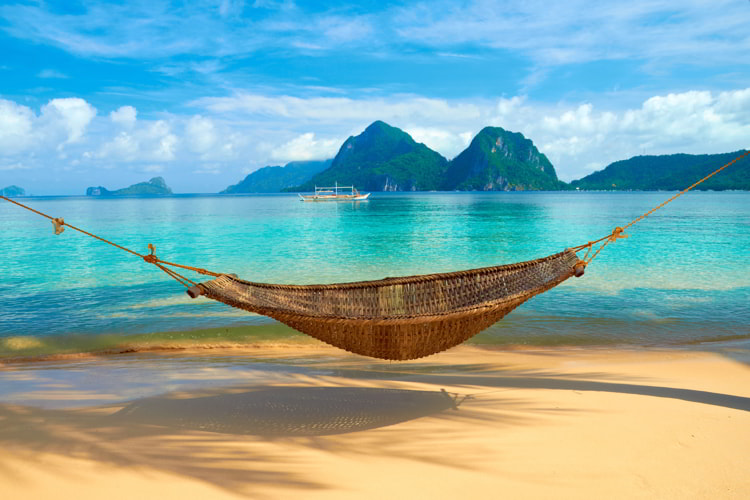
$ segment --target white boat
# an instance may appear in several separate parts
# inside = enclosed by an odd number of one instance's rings
[[[371,193],[362,194],[353,186],[340,186],[336,183],[335,187],[319,187],[315,186],[315,195],[306,195],[298,194],[302,202],[303,201],[362,201],[367,200]]]

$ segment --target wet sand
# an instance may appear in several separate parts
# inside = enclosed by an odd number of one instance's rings
[[[343,353],[331,347],[297,347],[137,353],[39,362],[7,363],[0,368],[0,486],[4,498],[499,498],[746,498],[750,497],[750,368],[745,347],[711,352],[695,350],[555,349],[504,351],[464,346],[418,361],[398,363],[381,362]]]

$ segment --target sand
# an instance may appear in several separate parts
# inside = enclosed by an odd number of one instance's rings
[[[545,349],[529,351],[502,351],[463,346],[438,355],[408,363],[385,363],[345,354],[332,348],[264,349],[129,355],[43,363],[8,364],[0,370],[0,488],[3,499],[234,498],[628,498],[750,498],[750,370],[745,351],[706,352],[701,350]]]

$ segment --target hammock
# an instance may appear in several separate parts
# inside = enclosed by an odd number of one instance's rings
[[[575,274],[575,266],[581,261],[572,249],[544,258],[515,264],[457,272],[329,285],[279,285],[249,282],[230,275],[222,275],[215,279],[191,287],[188,291],[192,298],[202,295],[235,307],[273,318],[303,333],[350,352],[383,359],[398,360],[414,359],[440,352],[463,342],[496,322],[530,298],[555,286]]]
[[[615,228],[609,235],[543,258],[514,264],[456,272],[327,285],[284,285],[257,283],[243,280],[234,275],[216,273],[159,259],[154,253],[154,247],[149,244],[150,254],[144,255],[114,243],[5,197],[0,197],[51,220],[56,234],[60,234],[68,227],[135,255],[156,266],[187,287],[187,293],[193,298],[204,296],[231,306],[273,318],[301,332],[347,351],[371,357],[392,360],[415,359],[443,351],[461,343],[498,321],[511,311],[531,298],[556,286],[572,276],[582,276],[585,268],[609,243],[625,237],[624,230],[749,154],[749,150],[740,156],[624,226]],[[198,284],[178,273],[174,268],[186,269],[216,278]],[[587,253],[580,259],[577,253],[585,249]]]

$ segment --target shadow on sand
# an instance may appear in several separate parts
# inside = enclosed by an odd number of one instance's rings
[[[200,397],[178,398],[167,396],[149,398],[133,402],[110,417],[110,424],[150,424],[212,432],[269,437],[317,436],[342,434],[383,427],[454,409],[464,399],[444,391],[425,391],[373,388],[341,387],[276,387]]]

